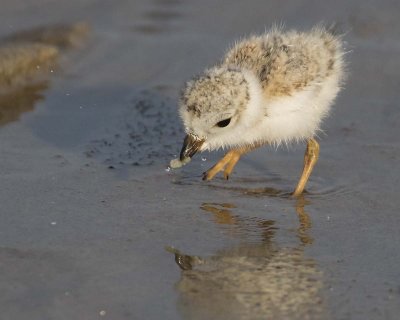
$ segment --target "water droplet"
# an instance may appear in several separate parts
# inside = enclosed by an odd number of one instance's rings
[[[203,162],[208,160],[207,159],[206,157],[202,157],[201,159]]]
[[[54,221],[49,224],[53,225],[56,225],[57,223],[58,222]]]
[[[99,313],[100,316],[105,316],[106,315],[106,311],[105,310],[101,310]]]
[[[165,169],[166,172],[170,172],[171,170],[171,168],[169,166],[166,168]]]

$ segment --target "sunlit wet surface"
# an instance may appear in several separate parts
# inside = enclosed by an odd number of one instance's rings
[[[327,3],[266,1],[227,2],[163,0],[98,2],[91,0],[62,2],[44,0],[19,2],[5,1],[0,12],[0,142],[0,257],[1,319],[308,319],[397,319],[400,312],[399,267],[400,222],[398,188],[400,171],[396,169],[400,158],[398,101],[399,35],[398,5],[384,1],[365,3],[351,2]],[[306,28],[322,20],[337,22],[349,44],[349,80],[320,136],[321,148],[320,159],[303,196],[297,199],[291,196],[300,174],[305,145],[261,149],[243,157],[228,181],[219,175],[210,182],[201,181],[202,174],[222,157],[222,152],[198,154],[183,169],[171,170],[167,163],[179,153],[184,134],[176,110],[178,93],[184,81],[217,61],[233,41],[244,35],[262,31],[272,23],[284,21],[288,27]]]

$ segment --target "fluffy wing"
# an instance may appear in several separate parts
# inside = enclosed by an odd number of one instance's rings
[[[316,28],[306,34],[293,31],[284,33],[276,29],[261,36],[254,36],[236,44],[226,55],[223,63],[228,66],[248,69],[254,71],[259,78],[265,93],[268,97],[279,96],[287,96],[308,86],[320,84],[328,77],[334,74],[341,80],[343,72],[343,50],[341,38],[334,35],[322,28]]]

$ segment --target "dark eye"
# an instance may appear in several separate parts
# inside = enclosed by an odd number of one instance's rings
[[[220,121],[215,125],[221,128],[228,126],[230,124],[231,118],[227,118],[229,119],[225,119]]]

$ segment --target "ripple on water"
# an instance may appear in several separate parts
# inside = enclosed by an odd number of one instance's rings
[[[355,186],[352,184],[346,183],[346,184],[335,179],[330,179],[322,177],[316,177],[312,178],[308,185],[307,192],[308,198],[315,199],[331,199],[341,197],[345,197],[352,194],[356,193]]]
[[[196,176],[184,173],[175,177],[172,182],[179,185],[198,185],[206,187],[204,188],[209,188],[234,191],[244,195],[257,197],[266,196],[273,197],[288,198],[292,192],[290,183],[277,174],[270,174],[266,176],[260,177],[249,176],[245,177],[241,177],[237,175],[229,180],[225,180],[219,176],[208,182],[202,181],[201,176],[196,175]]]
[[[206,182],[201,180],[201,176],[185,172],[175,176],[173,180],[173,184],[186,185],[199,185],[204,187],[224,190],[228,190],[252,197],[276,197],[285,199],[290,198],[297,181],[295,177],[291,180],[282,178],[279,174],[270,173],[265,176],[253,176],[241,177],[236,175],[228,181],[220,177],[215,177],[212,181]],[[315,199],[331,199],[341,197],[345,197],[356,192],[355,187],[351,184],[345,184],[336,180],[319,177],[312,177],[309,182],[308,186],[304,192],[308,198]]]

